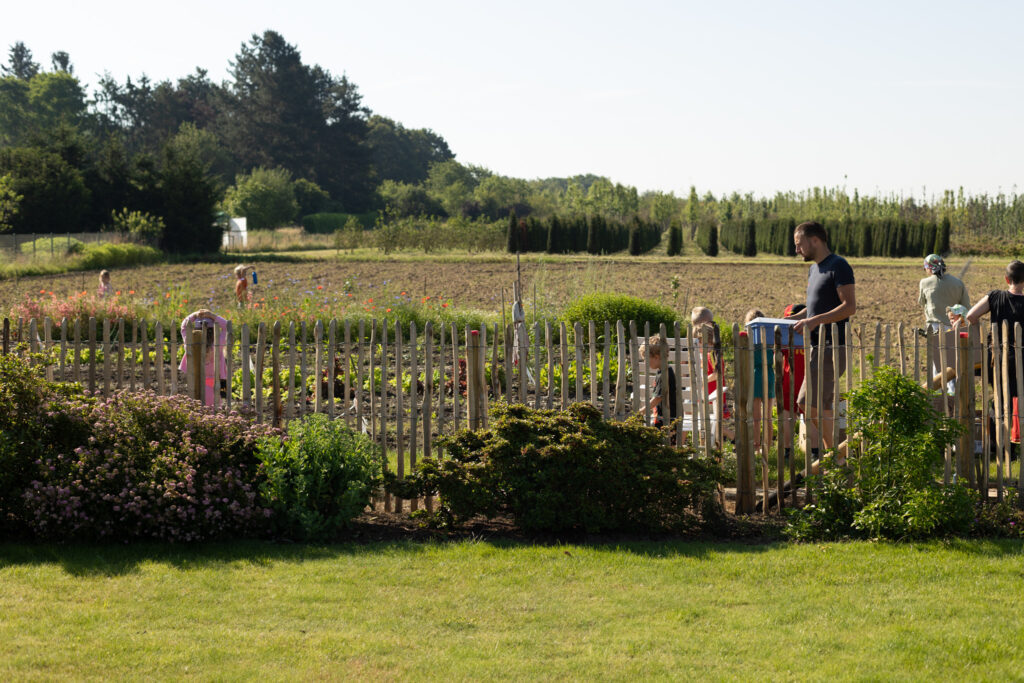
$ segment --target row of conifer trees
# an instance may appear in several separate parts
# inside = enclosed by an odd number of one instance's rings
[[[599,215],[589,216],[552,216],[543,220],[530,217],[519,220],[513,212],[509,218],[506,246],[509,253],[524,252],[546,252],[551,254],[584,252],[592,254],[612,253],[627,250],[632,255],[643,254],[656,247],[661,239],[661,229],[657,224],[646,222],[637,217],[624,221]]]

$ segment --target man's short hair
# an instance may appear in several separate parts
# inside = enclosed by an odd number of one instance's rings
[[[794,234],[801,234],[807,237],[818,237],[824,244],[828,245],[828,235],[826,229],[819,223],[815,221],[806,221],[796,226],[794,230]]]
[[[1014,284],[1019,284],[1024,283],[1024,262],[1019,260],[1015,260],[1010,262],[1006,268],[1006,277]]]

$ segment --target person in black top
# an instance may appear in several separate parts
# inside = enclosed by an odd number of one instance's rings
[[[668,372],[668,381],[665,389],[668,393],[668,411],[664,409],[662,373],[661,340],[660,335],[652,335],[641,349],[642,356],[651,370],[656,370],[650,394],[651,398],[648,407],[653,417],[652,425],[656,427],[662,427],[670,424],[677,416],[677,387],[675,373],[671,366],[666,364]]]
[[[846,363],[845,344],[847,322],[856,311],[855,284],[853,270],[845,259],[831,252],[825,227],[816,222],[803,222],[794,229],[794,241],[797,253],[807,262],[813,262],[809,270],[806,307],[803,311],[788,318],[797,320],[793,327],[796,334],[810,334],[810,372],[805,377],[797,399],[808,420],[808,444],[817,444],[822,439],[827,448],[832,448],[834,385],[844,372]],[[838,323],[838,339],[832,340],[831,323]],[[818,366],[822,366],[822,386],[818,387]],[[819,396],[823,414],[818,415]]]
[[[1007,372],[1005,378],[998,378],[999,383],[1005,380],[1008,397],[1012,398],[1011,442],[1020,443],[1015,354],[1013,350],[1015,342],[1014,324],[1019,322],[1024,326],[1024,262],[1015,259],[1006,268],[1004,279],[1008,286],[1007,290],[993,290],[979,300],[967,313],[967,321],[973,325],[979,323],[981,316],[991,313],[991,322],[999,326],[998,334],[1001,334],[1002,323],[1007,321],[1009,350],[1006,360]],[[1002,368],[1002,358],[995,354],[995,368]],[[992,340],[995,346],[1002,350],[1002,338]]]

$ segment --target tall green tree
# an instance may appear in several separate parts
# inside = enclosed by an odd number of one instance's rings
[[[372,166],[378,180],[391,180],[412,184],[421,183],[427,179],[431,164],[452,159],[454,155],[443,138],[429,129],[408,129],[391,119],[380,115],[374,115],[369,118],[367,130],[366,145],[370,152]]]
[[[218,251],[221,245],[222,228],[215,223],[216,207],[221,197],[217,181],[210,173],[208,163],[204,161],[193,146],[172,138],[164,147],[159,179],[159,190],[161,201],[161,212],[165,225],[161,247],[168,251],[182,253],[210,253]]]
[[[248,44],[243,44],[230,69],[233,80],[229,87],[228,107],[231,115],[225,118],[222,130],[233,152],[246,168],[259,166],[284,168],[296,176],[314,181],[348,210],[362,210],[371,204],[374,196],[370,170],[370,155],[365,143],[367,132],[366,112],[356,86],[344,77],[335,77],[321,67],[304,65],[298,49],[273,30],[254,35]]]
[[[19,41],[9,48],[9,53],[8,64],[0,67],[0,71],[6,76],[10,76],[22,80],[27,81],[31,79],[40,72],[40,65],[33,60],[33,56],[31,51],[23,42]]]

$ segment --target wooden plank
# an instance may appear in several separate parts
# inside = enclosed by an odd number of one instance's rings
[[[241,402],[244,409],[249,410],[253,405],[251,401],[252,375],[252,351],[250,331],[248,323],[242,323],[239,342],[240,350],[240,360],[242,375],[242,385]]]
[[[205,403],[205,351],[206,347],[203,333],[201,329],[192,328],[190,341],[193,350],[192,359],[194,362],[188,366],[192,380],[192,397],[201,403]],[[133,325],[133,338],[134,336],[134,322]]]
[[[486,383],[485,361],[487,356],[488,342],[486,325],[481,325],[480,335],[482,352],[480,358],[480,372],[479,377],[482,389],[478,395],[481,425],[485,430],[488,425],[488,399]],[[492,363],[492,369],[497,370],[497,352],[498,324],[494,323],[494,351]],[[496,372],[492,372],[492,390],[495,397],[500,396],[501,388],[495,378]]]
[[[967,481],[973,487],[976,483],[974,469],[974,428],[973,365],[970,354],[970,341],[967,333],[955,335],[957,346],[957,360],[958,380],[956,384],[958,411],[963,429],[957,450],[956,473],[961,482]]]
[[[832,419],[831,421],[832,433],[831,443],[833,448],[839,444],[839,417],[840,401],[839,397],[840,393],[840,361],[842,348],[839,342],[839,338],[838,323],[831,323],[832,338],[833,374],[834,375],[832,405]],[[889,365],[888,350],[888,342],[886,346],[887,352],[887,365]],[[887,343],[888,341],[888,330],[887,332]]]
[[[111,322],[109,318],[104,318],[102,330],[103,340],[102,348],[104,356],[103,367],[103,394],[105,398],[111,397],[111,345],[110,340]],[[46,317],[47,339],[48,343],[52,343],[49,339],[49,333],[50,319]],[[52,367],[48,364],[47,372],[48,379],[52,379]]]
[[[914,340],[914,383],[920,385],[921,381],[920,376],[920,335],[915,333],[913,336]]]
[[[1008,427],[1011,404],[1009,399],[1008,344],[1009,329],[1007,321],[1003,320],[998,330],[997,338],[1000,349],[997,355],[993,349],[994,357],[999,361],[994,373],[999,379],[999,404],[1000,412],[997,427],[1000,436],[999,441],[999,465],[997,470],[999,491],[1001,500],[1009,473],[1010,437]]]
[[[649,404],[652,393],[650,367],[650,363],[643,363],[644,366],[642,382],[645,389],[642,399],[643,418],[645,425],[651,425],[650,405]],[[646,347],[650,336],[650,321],[644,323],[644,332],[643,339],[638,342],[639,347]],[[638,359],[642,356],[638,353]],[[645,352],[644,357],[647,357]]]
[[[299,360],[299,395],[298,416],[300,417],[308,413],[309,403],[307,397],[308,396],[306,379],[308,375],[307,370],[308,334],[307,321],[300,321]]]
[[[601,377],[602,405],[602,415],[603,419],[608,420],[612,409],[611,398],[610,363],[612,356],[612,339],[610,321],[604,320],[604,345]]]
[[[805,472],[811,472],[813,458],[812,457],[811,447],[815,444],[811,444],[810,433],[807,427],[809,420],[807,414],[811,406],[809,400],[809,392],[807,392],[807,402],[805,406],[805,412],[803,416],[804,432],[807,437],[805,445]],[[805,382],[814,381],[810,369],[810,354],[812,347],[810,344],[811,333],[802,335],[804,352],[805,376]],[[809,481],[805,481],[804,489],[805,497],[805,504],[810,504],[813,500],[813,498]],[[863,350],[866,344],[862,344],[862,356],[861,360],[862,378],[864,377],[863,373],[864,365]],[[861,331],[863,335],[864,329],[862,325]]]
[[[584,376],[583,341],[583,329],[581,323],[577,321],[573,326],[575,365],[576,374],[575,379],[575,391],[574,402],[583,402],[584,398]]]
[[[629,355],[630,375],[632,379],[631,405],[630,412],[634,414],[640,412],[640,405],[641,399],[639,387],[642,383],[642,379],[639,375],[638,345],[636,324],[634,320],[629,320]]]
[[[872,370],[877,369],[881,361],[881,322],[876,322],[875,328],[874,347],[874,351],[872,359]]]
[[[272,408],[272,425],[278,428],[282,427],[282,389],[280,380],[281,374],[281,359],[280,355],[281,339],[281,320],[274,320],[271,336]],[[220,363],[220,353],[216,361]]]
[[[432,445],[433,437],[432,423],[433,413],[433,395],[435,390],[433,362],[434,358],[433,338],[434,332],[432,322],[426,321],[424,330],[425,376],[422,409],[422,421],[423,455],[425,460],[433,457]],[[425,498],[425,506],[428,512],[433,512],[433,497],[428,494]],[[413,470],[415,473],[416,461],[414,453],[412,460]],[[442,323],[440,328],[442,336],[444,327]]]
[[[128,343],[128,349],[127,367],[129,375],[129,390],[133,392],[136,391],[137,360],[138,337],[138,321],[133,319],[129,324],[130,332],[130,337]]]
[[[534,409],[540,409],[542,400],[540,380],[541,374],[541,330],[539,322],[535,320],[534,325],[534,398]]]
[[[89,355],[88,376],[88,387],[91,394],[95,394],[97,385],[96,370],[97,344],[97,321],[94,316],[90,316],[88,322],[88,336]],[[35,320],[33,319],[33,328],[31,331],[31,338],[34,344],[37,337],[37,333],[35,329]]]
[[[164,357],[164,330],[161,322],[158,319],[154,324],[154,358],[156,381],[156,393],[161,396],[165,395],[165,374],[164,370],[165,366]],[[230,368],[228,368],[228,376],[230,382]],[[230,330],[230,321],[228,324]]]
[[[760,451],[760,456],[762,475],[762,514],[768,514],[770,505],[768,498],[770,471],[768,455],[772,440],[771,401],[768,380],[769,376],[768,353],[768,335],[766,330],[763,341],[755,351],[760,357],[762,371],[761,376],[761,402],[758,428],[760,432],[758,440],[761,446]],[[755,379],[752,373],[751,380]]]
[[[267,327],[265,322],[259,322],[257,330],[256,352],[254,385],[256,422],[261,423],[264,417],[264,368],[266,344],[267,332]]]
[[[904,324],[901,320],[898,325],[898,342],[899,366],[901,375],[906,375],[906,362],[904,344]]]
[[[287,370],[288,384],[287,401],[284,414],[285,420],[290,420],[294,418],[298,412],[298,408],[296,400],[297,388],[297,380],[296,327],[294,321],[289,321],[288,330],[288,341],[289,347],[288,351]]]
[[[364,322],[361,318],[358,322],[356,346],[356,385],[355,390],[356,412],[356,419],[357,429],[361,431],[365,430],[363,422],[364,418],[364,366],[363,345],[365,337],[365,329]]]
[[[30,354],[35,354],[39,353],[39,343],[38,324],[36,318],[32,318],[29,322],[29,330],[28,334],[29,344],[28,343]],[[94,366],[94,361],[92,358],[89,363]]]
[[[123,388],[125,357],[126,346],[125,341],[125,328],[126,322],[123,318],[119,318],[118,323],[118,345],[117,368],[117,389],[120,390]],[[66,319],[62,324],[62,335],[66,335]],[[183,340],[183,344],[187,340]]]
[[[981,393],[980,397],[981,411],[982,470],[979,483],[982,501],[989,501],[989,481],[991,461],[990,452],[992,441],[992,434],[989,426],[990,412],[990,390],[988,377],[990,369],[989,352],[985,345],[985,341],[981,334],[979,325],[970,326],[979,332],[976,340],[972,339],[980,347],[982,367],[981,378]]]
[[[67,373],[66,373],[68,341],[69,341],[68,330],[68,321],[66,317],[61,319],[60,329],[60,343],[59,362],[60,382],[67,381]],[[9,329],[9,321],[6,317],[5,320]]]
[[[453,431],[458,431],[461,427],[461,410],[460,406],[461,396],[461,384],[463,373],[459,362],[460,358],[459,353],[459,336],[457,330],[456,323],[451,323],[452,356],[453,396],[452,416],[453,420]]]
[[[3,321],[2,350],[2,355],[8,355],[10,350],[10,320],[6,316]]]
[[[505,325],[503,339],[504,349],[503,359],[505,378],[505,399],[507,403],[512,403],[514,393],[513,390],[513,374],[512,351],[514,344],[514,332],[513,325],[510,323]],[[492,376],[497,370],[496,363],[492,368]],[[495,347],[497,348],[498,337],[496,333],[495,338]],[[495,393],[496,400],[500,397],[500,393]]]
[[[140,368],[140,390],[146,391],[151,388],[149,368],[149,354],[148,325],[145,320],[139,320],[139,326]]]
[[[327,364],[324,370],[327,374],[326,378],[327,388],[327,414],[333,420],[335,413],[335,383],[337,379],[337,350],[336,346],[337,340],[337,320],[333,318],[329,321],[328,334]]]
[[[397,472],[397,476],[400,481],[405,478],[405,463],[404,422],[405,422],[403,380],[403,335],[400,322],[396,320],[394,330],[396,393],[395,405],[396,409]],[[402,512],[403,500],[396,497],[395,502],[395,512]],[[386,383],[386,377],[381,380]]]
[[[409,472],[414,473],[417,462],[417,439],[419,426],[418,419],[418,379],[419,375],[418,360],[418,340],[415,322],[411,320],[409,328],[409,340],[410,372],[411,376],[409,394]],[[418,510],[418,500],[414,497],[410,502],[410,510]]]
[[[168,330],[170,363],[170,381],[169,390],[172,395],[178,393],[178,367],[179,361],[177,352],[178,348],[177,338],[179,334],[180,324],[178,321],[172,319],[171,324]]]
[[[890,353],[891,347],[891,325],[887,323],[885,326],[885,353],[884,351],[885,365],[891,365]]]
[[[81,320],[77,316],[74,320],[73,332],[74,332],[72,365],[73,373],[73,380],[77,383],[81,381],[80,366],[81,336]],[[134,391],[134,380],[131,387]],[[19,333],[19,342],[22,336]]]
[[[589,360],[590,382],[590,395],[591,403],[595,408],[598,407],[599,394],[598,383],[597,365],[596,361],[597,347],[596,328],[595,323],[592,319],[588,324]]]
[[[234,329],[232,320],[226,320],[226,326],[225,355],[226,365],[225,372],[226,376],[225,399],[225,409],[229,411],[233,409],[233,383],[234,361]]]
[[[352,376],[351,360],[352,356],[351,337],[351,321],[347,319],[344,321],[343,336],[344,345],[342,354],[343,386],[344,394],[342,404],[344,411],[346,427],[352,428],[352,388],[351,384]]]
[[[554,386],[555,382],[554,367],[554,355],[552,341],[552,328],[550,320],[545,320],[545,341],[547,368],[546,409],[551,410],[554,405]]]
[[[47,381],[53,381],[53,359],[52,320],[49,316],[45,316],[43,322],[43,337],[44,351],[47,355],[47,360],[44,371]],[[104,323],[108,324],[109,319],[104,317]],[[109,394],[109,392],[105,392],[105,396]],[[105,353],[104,358],[108,356]]]
[[[378,412],[376,393],[376,386],[374,382],[375,374],[375,353],[377,341],[377,321],[374,319],[371,323],[368,358],[369,366],[369,378],[368,376],[370,404],[369,407],[370,434],[373,441],[377,444],[378,433],[377,424]],[[358,370],[362,371],[361,366]]]
[[[569,404],[569,388],[568,384],[569,380],[568,369],[569,365],[568,354],[568,341],[566,323],[560,322],[560,366],[561,410],[565,410]]]
[[[388,466],[387,441],[387,427],[388,407],[387,392],[388,364],[387,360],[388,352],[388,327],[386,319],[381,322],[380,328],[381,332],[381,356],[380,365],[381,369],[379,417],[379,434],[383,460],[386,468]],[[401,511],[400,501],[393,500],[386,493],[385,500],[386,507],[390,504],[388,511]]]
[[[614,413],[617,420],[624,420],[626,417],[626,410],[625,406],[627,387],[627,370],[626,337],[625,328],[621,320],[616,320],[616,327],[617,351],[617,366]]]
[[[446,359],[445,336],[446,326],[443,322],[438,325],[439,342],[438,347],[438,365],[439,381],[437,385],[438,394],[437,417],[437,431],[438,435],[445,435],[446,407]],[[443,456],[439,447],[438,454],[439,459]],[[452,383],[455,391],[458,389]],[[430,498],[427,499],[429,504]]]
[[[320,382],[324,374],[324,328],[323,321],[318,319],[314,328],[314,358],[313,379],[314,401],[314,412],[318,413],[323,412],[323,402]]]

